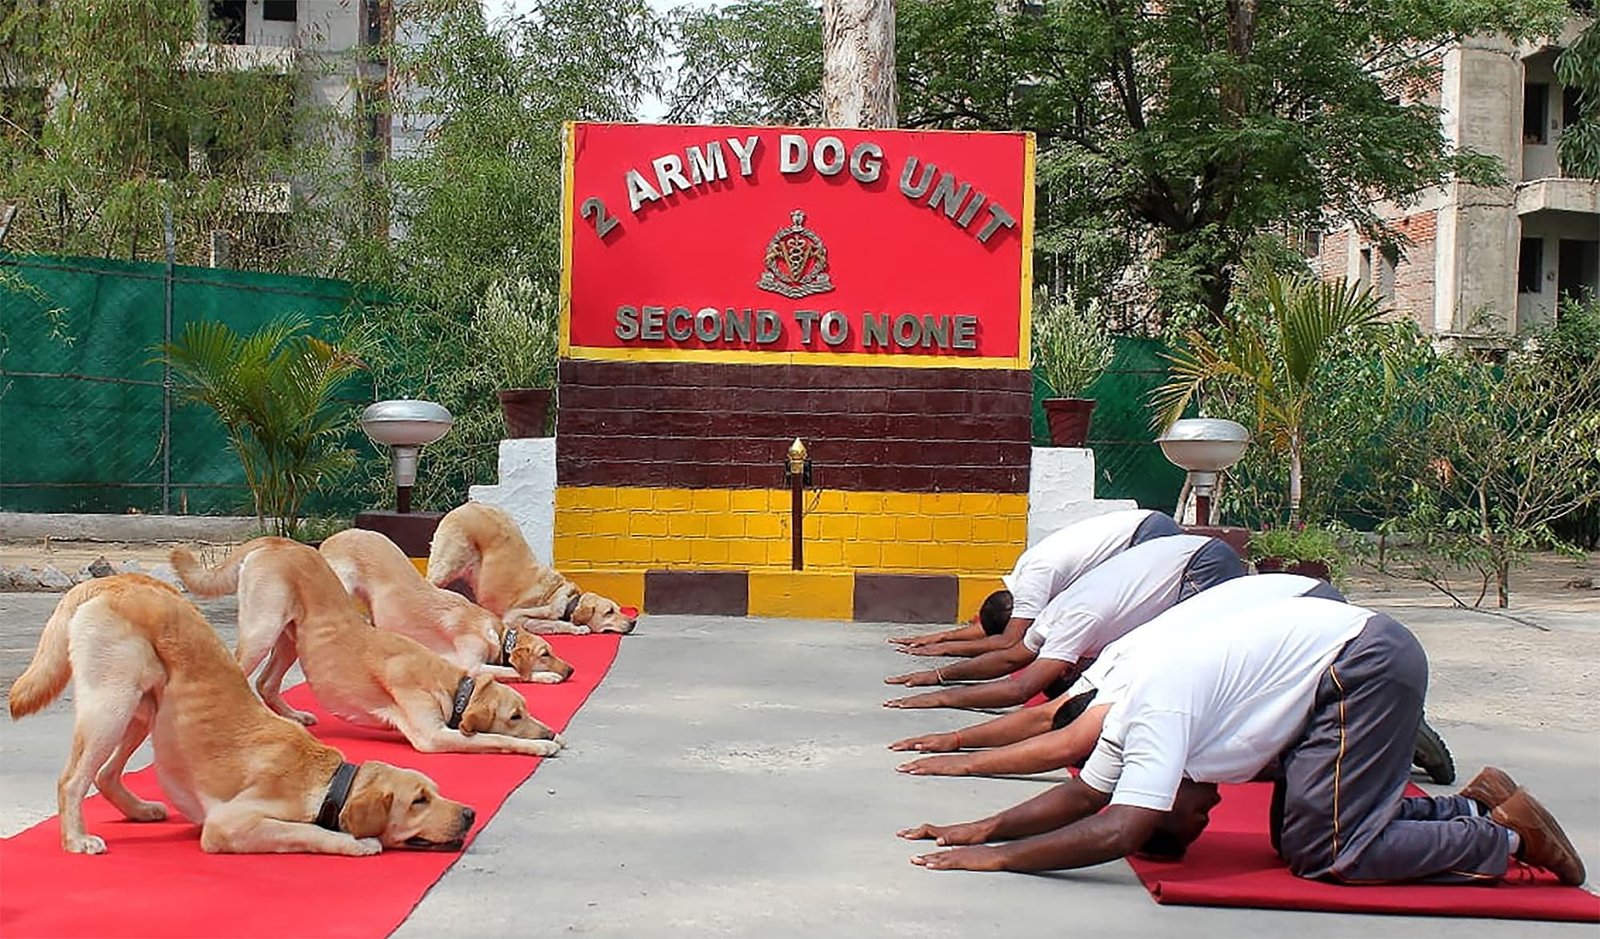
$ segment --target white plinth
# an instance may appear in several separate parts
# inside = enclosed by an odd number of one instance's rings
[[[470,487],[468,499],[497,507],[507,512],[517,524],[530,547],[539,558],[547,563],[552,560],[556,480],[556,438],[503,439],[500,443],[498,463],[499,485]]]
[[[1093,451],[1086,448],[1035,447],[1032,451],[1029,497],[1028,542],[1029,547],[1054,531],[1078,521],[1111,511],[1138,508],[1134,500],[1103,500],[1095,498],[1095,465]]]

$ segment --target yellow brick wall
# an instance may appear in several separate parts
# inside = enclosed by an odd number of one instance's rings
[[[790,493],[786,490],[707,490],[595,487],[559,487],[556,494],[554,559],[561,569],[722,569],[787,568],[790,563]],[[1026,542],[1027,495],[1020,494],[859,492],[824,491],[806,494],[805,561],[806,570],[950,573],[985,573],[1009,570]]]

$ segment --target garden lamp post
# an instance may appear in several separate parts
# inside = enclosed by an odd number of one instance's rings
[[[1241,457],[1250,440],[1250,433],[1245,427],[1231,420],[1211,418],[1189,418],[1175,421],[1157,441],[1167,459],[1188,472],[1183,492],[1180,496],[1176,514],[1181,523],[1189,494],[1195,497],[1195,525],[1210,526],[1212,519],[1212,500],[1218,474],[1235,464]]]
[[[377,402],[365,408],[360,420],[362,428],[374,443],[391,448],[393,473],[396,490],[396,512],[409,514],[411,491],[415,483],[418,459],[422,447],[443,437],[453,427],[453,417],[442,405],[427,401],[408,399],[397,399]]]

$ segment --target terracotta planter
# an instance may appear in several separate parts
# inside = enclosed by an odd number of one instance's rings
[[[508,438],[548,437],[546,430],[553,392],[549,389],[509,389],[498,392],[506,427]]]
[[[1046,414],[1052,445],[1060,447],[1082,447],[1086,444],[1092,413],[1096,405],[1095,400],[1075,398],[1048,398],[1041,401]]]

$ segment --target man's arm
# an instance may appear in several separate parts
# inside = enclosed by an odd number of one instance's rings
[[[1076,667],[1062,661],[1039,659],[1009,678],[926,693],[886,701],[884,706],[895,708],[924,708],[937,707],[970,708],[1003,707],[1025,703],[1057,679],[1076,674]]]
[[[1051,771],[1075,764],[1089,755],[1096,745],[1109,705],[1101,705],[1088,710],[1069,725],[1008,746],[978,752],[926,757],[903,764],[896,769],[912,775],[984,775],[1027,774]],[[1041,708],[1028,708],[1023,713]]]
[[[1113,805],[1105,811],[1057,830],[1004,845],[964,847],[949,851],[931,853],[912,858],[912,863],[932,869],[1002,870],[1025,872],[1081,868],[1125,857],[1135,852],[1155,831],[1162,814],[1156,810],[1127,805]]]
[[[1002,633],[991,636],[967,640],[941,642],[914,647],[903,647],[902,651],[915,655],[942,655],[960,657],[971,657],[1006,648],[1021,642],[1023,635],[1034,620],[1012,618]]]
[[[1050,832],[1094,814],[1106,805],[1109,797],[1075,778],[1000,813],[974,822],[950,826],[922,825],[900,831],[897,835],[908,840],[933,840],[941,846],[981,844],[985,842],[1015,839]]]
[[[922,646],[934,643],[960,640],[981,639],[987,634],[975,619],[954,629],[912,636],[894,636],[887,639],[889,643],[901,646]]]
[[[933,669],[886,677],[885,682],[915,687],[942,684],[954,681],[967,681],[997,678],[1008,675],[1025,666],[1036,657],[1022,642],[1010,647],[982,654],[972,659]]]
[[[968,748],[981,748],[1002,746],[1050,731],[1055,711],[1065,699],[1015,711],[953,732],[906,738],[890,745],[888,749],[900,751],[946,752]]]

